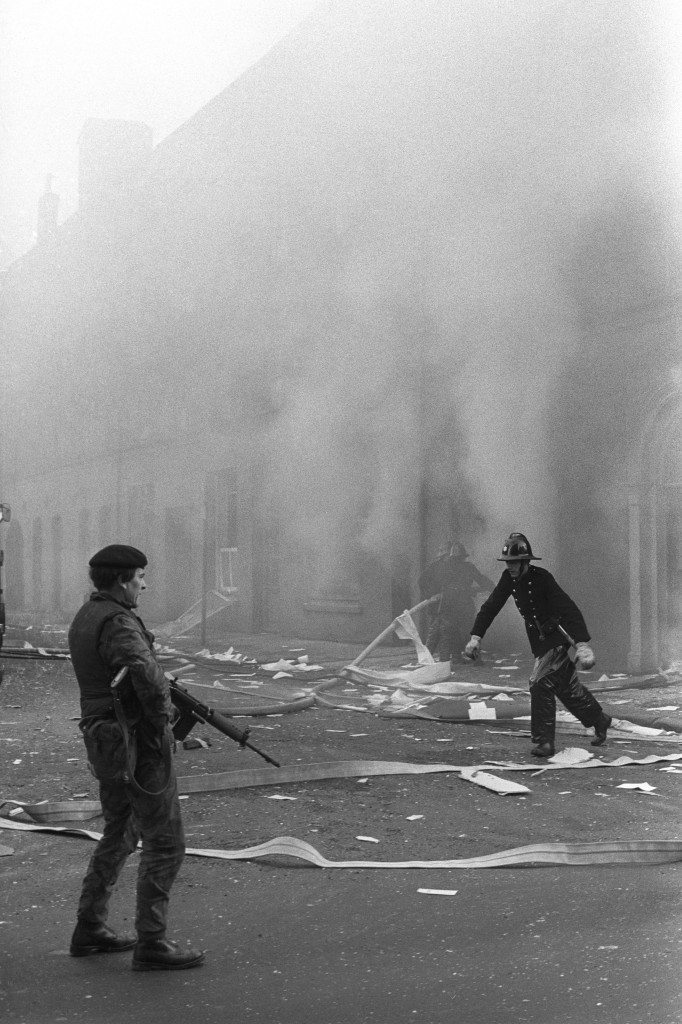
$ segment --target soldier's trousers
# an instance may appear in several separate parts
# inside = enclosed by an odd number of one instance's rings
[[[120,733],[116,733],[117,723],[97,729],[98,737],[87,737],[86,744],[91,763],[100,783],[100,797],[104,819],[103,833],[91,858],[83,883],[77,914],[79,921],[94,924],[106,922],[110,897],[127,859],[141,839],[141,852],[138,871],[135,926],[139,938],[146,940],[163,938],[166,930],[170,890],[184,858],[185,840],[174,767],[167,788],[159,795],[143,795],[121,779],[101,778],[108,773],[101,768],[103,764],[115,762],[120,752]],[[140,744],[135,775],[141,787],[153,793],[162,788],[168,776],[159,750]],[[97,752],[93,757],[93,742],[97,740]]]
[[[556,721],[556,698],[586,727],[593,727],[600,719],[602,708],[594,696],[579,680],[575,666],[565,645],[551,650],[537,659],[530,680],[531,712],[531,736],[535,743],[554,742]]]

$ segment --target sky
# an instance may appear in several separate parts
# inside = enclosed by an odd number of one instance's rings
[[[0,270],[34,243],[38,199],[48,174],[53,175],[52,189],[60,196],[59,222],[75,211],[77,200],[77,148],[79,132],[87,118],[109,118],[142,121],[153,130],[156,145],[266,53],[273,45],[319,6],[319,0],[0,0],[0,261]]]

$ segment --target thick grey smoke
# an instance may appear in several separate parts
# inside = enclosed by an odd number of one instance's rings
[[[55,369],[66,388],[74,381],[73,423],[114,417],[123,437],[150,436],[156,424],[176,422],[187,441],[177,474],[200,474],[215,461],[216,439],[225,430],[232,448],[257,461],[263,507],[285,524],[285,557],[305,581],[327,574],[330,585],[354,590],[359,565],[414,582],[419,566],[400,562],[425,537],[424,556],[433,554],[444,533],[457,533],[485,571],[492,574],[502,538],[521,528],[571,591],[585,594],[594,629],[623,643],[623,624],[607,621],[608,590],[623,586],[627,571],[625,464],[644,406],[680,359],[666,305],[679,288],[679,158],[672,129],[679,126],[679,22],[674,3],[505,0],[346,1],[331,3],[156,150],[128,238],[83,271],[82,323],[68,325],[67,361]],[[595,547],[612,568],[600,581],[588,578]],[[80,386],[79,366],[98,374],[103,387]],[[111,398],[110,381],[121,373],[121,350],[128,360],[120,392]],[[120,469],[123,483],[133,480],[133,459]]]

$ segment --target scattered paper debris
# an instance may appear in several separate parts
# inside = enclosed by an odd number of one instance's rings
[[[310,671],[320,671],[324,667],[320,665],[309,665],[306,655],[296,661],[282,658],[275,662],[262,664],[261,668],[266,671],[275,673],[284,672],[291,674],[298,672],[304,673]],[[276,674],[273,678],[279,678]]]
[[[212,654],[208,648],[195,652],[194,657],[200,657],[211,660],[235,663],[242,665],[258,665],[255,660],[235,651],[232,646],[225,652]]]
[[[679,710],[679,706],[675,705],[667,705],[669,706],[651,707],[644,709],[650,711],[675,711]]]
[[[475,703],[470,703],[468,715],[470,720],[496,719],[496,708],[490,708],[484,703],[473,702]]]
[[[457,895],[458,890],[433,889],[429,888],[420,888],[416,891],[423,894],[442,895]]]
[[[411,821],[422,819],[424,818],[424,815],[420,814],[415,814],[407,817],[406,820]]]
[[[618,719],[614,717],[612,720],[612,727],[621,731],[643,736],[654,736],[666,734],[666,730],[659,728],[652,728],[643,726],[624,720]]]
[[[480,771],[478,768],[460,770],[460,776],[467,781],[474,783],[501,795],[520,794],[526,794],[532,792],[527,787],[509,780],[499,778],[489,773]]]
[[[594,753],[581,748],[568,747],[561,750],[547,760],[552,763],[557,764],[574,764],[589,760],[595,757]]]
[[[269,663],[262,663],[261,668],[265,670],[275,672],[291,668],[294,663],[293,660],[279,659],[278,661]]]
[[[272,795],[268,795],[263,798],[274,800],[289,801],[294,801],[298,799],[298,798],[286,795],[274,794]]]
[[[355,839],[360,841],[378,844],[379,840],[373,837],[365,836],[356,836]]]
[[[208,749],[211,745],[210,740],[197,737],[190,737],[182,741],[183,749],[188,750],[200,749],[201,748]]]
[[[628,789],[633,790],[639,790],[645,792],[651,792],[655,791],[656,787],[651,786],[648,782],[644,782],[642,783],[627,783],[619,784],[616,788]]]

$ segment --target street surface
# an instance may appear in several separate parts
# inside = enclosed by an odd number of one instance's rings
[[[130,953],[75,960],[67,955],[77,897],[92,843],[86,839],[45,833],[2,831],[0,842],[15,852],[0,859],[2,873],[0,1019],[11,1024],[66,1022],[268,1022],[272,1024],[441,1024],[680,1024],[680,864],[589,868],[560,866],[498,869],[320,869],[284,857],[235,862],[188,855],[171,896],[171,937],[208,950],[204,968],[139,975],[130,971]],[[182,800],[189,848],[240,849],[286,834],[309,842],[330,860],[442,860],[477,856],[535,843],[680,838],[679,777],[664,763],[507,775],[532,790],[526,796],[500,796],[451,773],[357,777],[194,793]],[[285,765],[361,760],[472,765],[490,761],[530,762],[528,737],[500,722],[457,723],[400,718],[316,705],[296,713],[248,719],[252,741]],[[27,664],[6,660],[0,707],[5,800],[97,799],[96,784],[87,772],[76,724],[77,694],[69,663]],[[180,778],[266,766],[259,757],[206,727],[191,734],[211,741],[207,748],[177,751]],[[263,661],[303,647],[332,674],[358,652],[356,648],[271,637],[242,638],[234,646]],[[598,694],[607,710],[636,711],[682,704],[679,683]],[[600,757],[682,753],[679,738],[641,739],[610,740]],[[130,930],[134,902],[135,862],[132,857],[111,905],[111,924]],[[406,651],[388,647],[379,652],[382,667],[405,664]],[[492,653],[477,670],[480,682],[496,680]],[[588,746],[585,737],[560,732],[557,746]],[[654,792],[617,789],[622,782],[649,782]],[[519,659],[518,684],[525,685],[528,667]],[[74,824],[98,832],[101,818]]]

